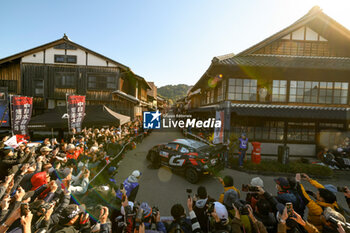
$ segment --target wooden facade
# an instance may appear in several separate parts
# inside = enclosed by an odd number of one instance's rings
[[[88,105],[105,105],[117,112],[120,108],[120,113],[126,113],[133,118],[133,113],[134,103],[129,103],[121,105],[115,100],[113,92],[117,90],[121,90],[128,94],[142,99],[147,98],[146,92],[149,88],[147,82],[141,77],[136,75],[127,67],[113,60],[79,45],[71,41],[65,35],[63,38],[55,41],[0,60],[0,86],[7,86],[10,94],[16,94],[34,97],[34,114],[38,114],[47,109],[52,109],[56,107],[65,105],[66,94],[86,95],[86,100]]]

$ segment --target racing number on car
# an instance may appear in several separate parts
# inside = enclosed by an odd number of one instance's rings
[[[169,161],[169,165],[176,166],[182,166],[184,164],[185,160],[186,159],[178,159],[182,156],[180,155],[175,155],[171,157]]]

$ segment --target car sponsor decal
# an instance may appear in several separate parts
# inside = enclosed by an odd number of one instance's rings
[[[160,151],[159,154],[159,155],[163,157],[168,158],[169,154],[169,153],[164,151]]]
[[[169,165],[174,166],[180,166],[180,167],[185,163],[185,159],[180,159],[181,157],[181,155],[175,155],[171,157],[169,161]]]

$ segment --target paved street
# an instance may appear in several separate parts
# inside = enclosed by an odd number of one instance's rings
[[[188,188],[192,188],[195,193],[197,188],[200,185],[204,185],[207,189],[210,196],[217,199],[223,190],[223,189],[217,180],[212,177],[206,177],[200,180],[199,184],[194,185],[189,183],[180,175],[174,174],[165,168],[157,170],[148,169],[149,162],[146,160],[146,156],[149,149],[156,144],[168,142],[174,139],[183,137],[179,130],[166,130],[154,130],[151,135],[147,138],[133,150],[128,152],[125,157],[121,162],[117,179],[118,183],[121,183],[133,170],[137,169],[141,171],[142,173],[141,183],[137,198],[138,201],[146,201],[152,206],[154,205],[159,207],[162,215],[170,215],[170,209],[173,204],[180,203],[185,206],[187,197],[186,190]],[[258,176],[255,175],[228,169],[223,170],[220,175],[226,175],[228,174],[234,177],[236,187],[240,189],[242,184],[246,184],[250,182],[251,178]],[[266,190],[275,194],[276,191],[273,179],[275,177],[267,176],[259,176],[264,180]],[[331,183],[337,186],[349,185],[348,177],[344,177],[344,180],[319,180],[323,184]],[[342,206],[346,204],[342,194],[338,194],[338,200]],[[316,191],[308,185],[307,185],[311,190]],[[242,195],[245,199],[245,194]]]

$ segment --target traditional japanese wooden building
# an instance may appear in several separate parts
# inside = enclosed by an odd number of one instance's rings
[[[7,87],[9,94],[15,94],[34,97],[34,114],[38,114],[42,113],[47,109],[52,109],[66,104],[66,94],[77,94],[86,96],[87,105],[104,105],[119,113],[125,114],[133,118],[140,116],[141,101],[147,101],[147,91],[150,87],[144,78],[134,74],[129,67],[80,45],[71,41],[65,34],[63,38],[5,58],[0,59],[0,86]],[[125,98],[120,98],[117,96],[128,96]]]
[[[319,146],[330,146],[341,143],[341,138],[349,129],[350,109],[349,98],[350,64],[350,31],[327,15],[318,7],[314,7],[304,16],[291,25],[253,46],[237,54],[229,54],[222,56],[214,57],[210,66],[193,88],[188,96],[190,109],[193,115],[215,116],[215,111],[226,104],[231,112],[231,132],[238,135],[243,132],[247,133],[250,141],[262,141],[262,154],[277,154],[277,146],[286,143],[290,148],[290,155],[313,156],[317,151]]]

